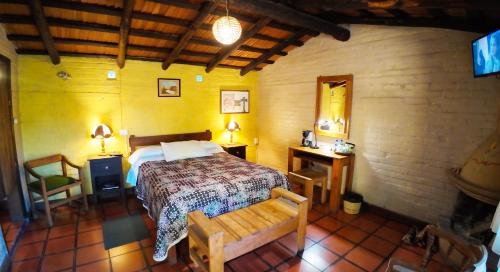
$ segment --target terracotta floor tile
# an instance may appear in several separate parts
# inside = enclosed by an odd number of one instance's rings
[[[343,222],[348,223],[352,221],[358,217],[358,215],[354,215],[348,214],[341,210],[337,212],[333,215],[333,216],[337,219]]]
[[[71,235],[75,234],[76,232],[76,225],[70,224],[68,225],[66,225],[54,227],[50,229],[49,235],[49,239]]]
[[[358,246],[346,255],[346,259],[365,269],[369,271],[373,271],[382,263],[384,259],[381,257],[363,248]]]
[[[88,232],[86,231],[101,229],[103,220],[101,219],[94,219],[90,220],[80,221],[78,225],[78,232]]]
[[[87,232],[79,233],[78,236],[78,241],[77,246],[80,247],[87,245],[95,244],[103,241],[103,234],[101,229],[97,229],[99,230],[95,230]]]
[[[127,244],[117,247],[109,249],[110,256],[113,257],[120,255],[136,250],[140,248],[139,242],[134,242]]]
[[[349,262],[343,259],[338,262],[324,270],[326,272],[363,272],[364,270]]]
[[[58,254],[45,256],[42,260],[42,263],[41,272],[46,272],[59,271],[65,269],[72,268],[73,266],[74,251],[68,251],[68,252],[60,253]]]
[[[7,234],[4,236],[6,241],[14,241],[19,233],[20,233],[20,228],[14,227],[12,226],[7,230]]]
[[[313,222],[324,216],[324,214],[317,211],[318,210],[312,209],[308,211],[308,220],[309,222]]]
[[[140,270],[146,267],[146,262],[141,251],[136,251],[129,253],[125,254],[115,257],[111,258],[112,268],[113,272],[128,272]]]
[[[280,244],[276,242],[272,242],[254,251],[262,258],[262,259],[272,266],[275,267],[279,264],[285,261],[294,257],[295,253],[292,252],[288,249]]]
[[[109,259],[105,259],[107,260],[103,260],[80,266],[79,266],[76,268],[76,272],[109,272],[110,270],[110,263]]]
[[[329,203],[327,202],[323,204],[315,204],[313,205],[313,209],[325,215],[330,214],[330,212]]]
[[[103,211],[90,208],[88,209],[90,210],[86,211],[82,210],[80,213],[80,217],[79,219],[81,223],[81,221],[97,219],[102,219],[104,218]]]
[[[84,247],[77,249],[76,258],[76,264],[79,265],[88,263],[92,262],[109,258],[109,256],[108,251],[104,249],[104,243],[100,243],[98,244],[85,247]]]
[[[337,234],[345,238],[346,239],[351,241],[355,243],[359,243],[360,242],[368,236],[369,234],[357,228],[350,226],[345,226],[336,233]]]
[[[336,261],[339,257],[328,250],[324,248],[317,244],[315,245],[314,245],[310,248],[304,251],[302,258],[320,270],[322,270],[326,268],[331,264]]]
[[[175,264],[177,265],[172,266],[167,263],[160,263],[160,264],[153,266],[152,269],[153,272],[189,272],[191,271],[187,265],[181,263]],[[196,272],[198,271],[196,270],[192,270]]]
[[[20,272],[37,271],[40,260],[39,258],[35,258],[37,259],[33,259],[17,262],[12,263],[11,272]]]
[[[14,261],[17,261],[29,258],[41,256],[44,246],[44,242],[36,242],[38,243],[34,243],[26,245],[20,245],[16,250],[14,258]]]
[[[378,229],[375,233],[375,235],[386,240],[396,244],[399,244],[401,239],[402,238],[404,234],[392,229],[385,226],[381,227],[383,228]]]
[[[247,271],[251,272],[252,271],[265,271],[269,269],[270,267],[255,254],[256,253],[251,252],[235,259],[229,262],[229,264],[228,264],[232,270],[240,272],[239,271],[243,272]]]
[[[307,226],[306,234],[307,238],[308,238],[316,242],[317,242],[328,236],[330,233],[326,230],[322,228],[317,225],[313,224],[310,224],[308,225]]]
[[[388,220],[382,216],[379,215],[374,213],[368,212],[364,213],[363,212],[360,216],[364,218],[380,225],[382,225]]]
[[[65,251],[68,250],[73,249],[75,245],[75,237],[76,236],[73,235],[69,236],[48,240],[46,246],[44,254],[47,255]]]
[[[337,231],[339,229],[344,225],[339,221],[330,216],[325,216],[314,223],[316,224],[331,232]]]
[[[424,255],[426,251],[426,248],[422,248],[417,246],[405,244],[404,243],[400,245],[403,248],[411,251],[414,252],[419,255]],[[440,255],[438,254],[434,254],[433,258],[434,260],[434,257]]]
[[[295,232],[289,234],[284,236],[278,240],[279,242],[289,249],[294,253],[297,253],[297,233]],[[306,249],[310,247],[314,244],[314,242],[306,237],[305,242],[305,249]]]
[[[26,232],[24,234],[20,241],[20,244],[25,244],[39,241],[43,241],[46,240],[48,231],[47,229],[43,229],[41,230],[37,230]]]
[[[78,214],[74,213],[64,213],[60,214],[56,213],[57,214],[53,214],[54,227],[55,226],[60,226],[70,224],[74,224],[77,222],[78,218]]]
[[[396,245],[381,239],[375,236],[370,236],[369,238],[364,241],[361,245],[365,248],[383,257],[385,257],[389,256],[396,247]]]
[[[364,231],[371,233],[378,229],[381,225],[370,220],[364,217],[359,217],[351,222],[350,224]]]
[[[321,270],[319,270],[312,265],[306,261],[300,258],[296,257],[294,257],[294,258],[284,263],[277,267],[277,270],[281,272],[318,272]]]
[[[388,221],[385,225],[385,226],[397,231],[403,234],[406,234],[409,230],[410,228],[411,227],[405,224],[400,223],[393,221]]]
[[[39,218],[29,223],[26,229],[26,231],[31,231],[35,230],[48,229],[49,227],[47,221],[44,219],[46,218]]]
[[[150,230],[154,229],[155,227],[156,229],[156,225],[155,221],[150,218],[147,214],[143,214],[142,216],[146,225],[146,227]]]
[[[325,239],[320,242],[320,245],[328,249],[336,254],[341,256],[345,254],[355,246],[354,244],[347,240],[337,235],[331,235]]]

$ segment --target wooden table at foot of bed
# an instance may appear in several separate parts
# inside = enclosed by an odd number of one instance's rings
[[[271,193],[271,199],[234,211],[208,219],[201,211],[195,211],[188,214],[189,250],[191,260],[204,271],[215,272],[224,272],[224,263],[249,252],[292,232],[297,231],[297,243],[299,256],[303,251],[305,242],[307,219],[307,199],[282,188],[274,188]],[[204,257],[208,258],[208,264],[204,261]]]

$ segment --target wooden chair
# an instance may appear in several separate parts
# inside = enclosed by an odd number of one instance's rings
[[[439,251],[442,258],[450,267],[450,271],[468,271],[473,268],[475,264],[484,259],[484,255],[487,254],[485,248],[477,245],[470,244],[460,237],[439,228],[433,225],[428,225],[426,229],[428,237],[426,251],[420,266],[406,263],[403,261],[395,258],[391,258],[386,272],[422,272],[426,271],[434,253],[433,248],[435,241],[438,241],[440,249]]]
[[[72,163],[64,156],[60,154],[51,156],[28,161],[24,164],[29,197],[33,211],[33,215],[35,218],[35,200],[33,193],[38,194],[43,199],[46,216],[49,226],[53,226],[53,222],[51,214],[51,209],[55,208],[75,200],[82,198],[85,210],[88,210],[88,205],[83,180],[83,168]],[[62,175],[43,176],[35,172],[34,168],[48,165],[55,163],[61,163]],[[48,198],[51,196],[63,192],[67,193],[65,199],[56,200],[50,203]],[[78,178],[70,177],[67,172],[67,165],[78,170]],[[79,195],[71,196],[70,190],[75,187],[80,187],[81,192]],[[31,177],[37,178],[33,182]]]
[[[323,205],[326,201],[327,193],[327,173],[314,170],[310,168],[305,168],[297,171],[289,172],[288,178],[291,183],[295,183],[300,184],[304,187],[304,195],[308,200],[308,209],[311,210],[313,204],[314,186],[315,185],[321,186],[321,202]]]

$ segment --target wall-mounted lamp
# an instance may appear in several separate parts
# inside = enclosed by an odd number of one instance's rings
[[[232,145],[233,141],[233,132],[235,131],[239,131],[240,129],[239,124],[235,121],[230,121],[227,126],[226,130],[230,132],[230,142]]]
[[[101,153],[104,154],[105,154],[105,144],[104,140],[105,138],[109,138],[112,136],[112,132],[111,128],[104,124],[100,124],[96,126],[92,131],[91,137],[94,138],[100,139],[101,141]]]

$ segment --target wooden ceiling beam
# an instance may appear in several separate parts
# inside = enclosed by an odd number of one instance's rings
[[[341,27],[332,22],[310,14],[301,11],[279,3],[268,0],[227,0],[230,6],[239,10],[244,10],[248,12],[270,17],[274,20],[284,23],[292,25],[297,27],[304,28],[331,35],[336,39],[340,41],[347,41],[350,36],[349,30]],[[224,5],[226,0],[210,0]]]
[[[408,18],[383,17],[363,18],[351,16],[337,16],[335,19],[337,23],[348,24],[358,24],[379,25],[396,26],[419,27],[429,27],[451,29],[474,32],[483,33],[489,32],[495,30],[494,26],[494,22],[482,20],[473,22],[466,20],[449,17],[441,18],[408,17]]]
[[[121,17],[120,28],[120,33],[118,46],[118,50],[117,63],[120,68],[123,68],[125,64],[125,58],[127,53],[127,49],[128,39],[130,31],[132,17],[135,0],[123,0],[123,12]]]
[[[199,10],[201,4],[198,4],[182,0],[145,0],[149,2],[153,2],[176,7],[193,10]],[[290,32],[295,32],[302,29],[302,27],[298,28],[288,24],[284,24],[277,22],[272,22],[268,25],[270,27]],[[230,15],[241,21],[254,24],[257,20],[255,17],[249,16],[233,12],[232,11]],[[212,13],[212,15],[221,16],[225,16],[227,12],[223,9],[215,9]],[[311,31],[310,35],[319,35],[315,31]]]
[[[162,69],[165,70],[173,63],[174,63],[177,58],[188,44],[195,33],[204,21],[216,7],[216,4],[212,2],[205,2],[196,17],[188,28],[184,33],[175,47],[168,55],[162,64]]]
[[[76,45],[91,46],[111,48],[116,48],[119,43],[111,42],[96,41],[88,40],[63,38],[54,38],[54,42],[57,44],[65,44]],[[137,50],[150,52],[163,53],[169,53],[173,49],[167,49],[160,47],[156,47],[140,45],[128,44],[128,50]],[[15,42],[17,41],[42,42],[41,38],[39,36],[21,35],[7,35],[8,40]],[[187,50],[183,50],[181,54],[182,55],[197,57],[210,58],[210,59],[214,58],[217,54]],[[252,62],[255,58],[242,57],[238,56],[229,56],[226,60],[238,61]],[[275,62],[271,60],[268,60],[264,63],[268,64],[272,64]]]
[[[252,37],[264,27],[269,23],[270,23],[272,19],[268,17],[264,17],[259,19],[257,23],[251,27],[252,28],[245,32],[243,34],[236,42],[231,45],[224,47],[218,52],[217,56],[210,61],[206,68],[207,73],[211,72],[217,65],[223,61],[228,57],[249,39]]]
[[[30,0],[29,3],[30,11],[37,29],[43,41],[44,46],[48,53],[51,59],[52,63],[56,65],[60,63],[60,58],[55,46],[52,36],[49,30],[48,24],[42,7],[41,0]]]
[[[48,25],[51,26],[69,28],[75,29],[117,34],[119,33],[119,27],[93,23],[87,23],[76,21],[52,18],[47,18]],[[130,29],[130,35],[133,36],[178,42],[180,38],[177,34],[164,33],[160,32],[135,29]],[[30,16],[14,15],[6,15],[0,14],[0,23],[13,24],[34,24],[33,20]],[[220,47],[220,44],[214,41],[195,37],[190,40],[194,44],[216,47]],[[260,48],[246,45],[242,45],[239,50],[248,52],[259,53],[267,52],[268,49]],[[286,56],[287,52],[281,51],[283,52],[277,52],[277,55],[282,56]]]
[[[110,54],[102,54],[80,53],[60,51],[60,55],[63,56],[90,57],[101,58],[106,58],[115,59],[117,56]],[[47,51],[43,50],[23,49],[17,49],[16,52],[17,54],[34,55],[47,55]],[[162,62],[163,60],[159,58],[155,58],[132,56],[127,56],[126,59],[131,60],[135,60],[155,62]],[[178,60],[174,63],[183,64],[193,65],[200,66],[204,66],[207,64],[202,62],[197,62],[182,60]],[[221,67],[233,69],[241,69],[243,66],[229,65],[220,65]],[[256,71],[262,70],[262,68],[255,68]]]
[[[56,8],[70,10],[75,10],[103,15],[106,15],[118,17],[122,15],[122,9],[102,5],[78,2],[57,1],[51,0],[44,0],[42,4],[46,7]],[[153,22],[184,27],[188,27],[191,21],[182,19],[147,13],[137,11],[133,11],[133,18],[136,20],[141,20],[149,22]],[[255,39],[280,43],[282,39],[263,34],[256,34],[253,38]],[[21,4],[27,4],[25,0],[0,0],[0,3]],[[203,23],[200,27],[200,29],[211,31],[212,29],[212,25]],[[310,36],[316,36],[317,33],[311,33]],[[296,46],[301,46],[301,44],[297,42]]]
[[[246,66],[240,71],[240,75],[242,75],[242,76],[246,74],[250,71],[256,68],[257,66],[265,61],[274,55],[274,52],[278,52],[283,50],[291,44],[294,40],[298,40],[299,39],[303,36],[307,34],[307,32],[305,31],[299,31],[290,37],[280,44],[277,45],[272,48],[267,52],[263,54],[258,58],[256,59]]]

